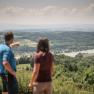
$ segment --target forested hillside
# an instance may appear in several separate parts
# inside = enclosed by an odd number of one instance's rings
[[[51,49],[58,52],[63,51],[69,51],[67,52],[76,51],[82,50],[93,49],[94,47],[94,32],[84,32],[74,31],[76,32],[72,31],[74,32],[70,31],[68,32],[60,31],[56,31],[52,32],[48,31],[36,32],[20,32],[20,31],[18,32],[14,31],[14,33],[16,40],[20,41],[21,44],[25,44],[23,45],[21,45],[17,50],[21,52],[22,50],[22,52],[25,51],[29,52],[31,51],[35,51],[36,44],[35,46],[30,45],[32,46],[29,45],[29,43],[32,44],[32,41],[36,43],[37,43],[38,39],[41,37],[46,37],[51,41],[49,42],[53,45],[51,45]],[[0,33],[0,43],[2,40],[2,34],[4,33]],[[26,41],[28,43],[25,43],[25,39]]]

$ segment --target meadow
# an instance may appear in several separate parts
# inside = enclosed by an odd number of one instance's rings
[[[75,57],[70,57],[63,55],[55,55],[54,72],[53,79],[52,77],[53,81],[53,94],[94,94],[94,58],[93,58],[94,56],[86,57],[84,57],[80,54],[79,54]],[[32,60],[30,64],[27,64],[28,61],[26,61],[28,57],[21,57],[20,59],[26,62],[26,64],[18,64],[17,67],[17,77],[19,84],[19,90],[20,94],[32,94],[32,90],[28,88],[28,84],[31,78],[32,70],[33,67]],[[1,86],[2,86],[0,81],[0,92],[1,90]],[[19,60],[18,61],[19,63]]]

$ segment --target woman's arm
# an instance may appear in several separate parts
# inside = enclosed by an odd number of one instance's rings
[[[54,61],[54,56],[52,54],[52,61],[51,72],[51,76],[55,75],[54,74],[54,65],[55,59]]]
[[[38,75],[40,67],[40,66],[39,62],[38,64],[34,64],[34,68],[32,73],[31,80],[29,84],[29,87],[32,87],[33,83],[33,81],[34,83]]]
[[[54,63],[52,63],[51,72],[51,76],[53,76],[54,72]]]

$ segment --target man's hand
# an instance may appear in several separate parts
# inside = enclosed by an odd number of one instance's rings
[[[11,48],[17,47],[21,44],[18,42],[14,42],[11,44],[10,45]]]

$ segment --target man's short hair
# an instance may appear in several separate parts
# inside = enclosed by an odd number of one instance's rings
[[[12,32],[6,32],[4,36],[5,41],[9,41],[14,38],[14,36]]]

